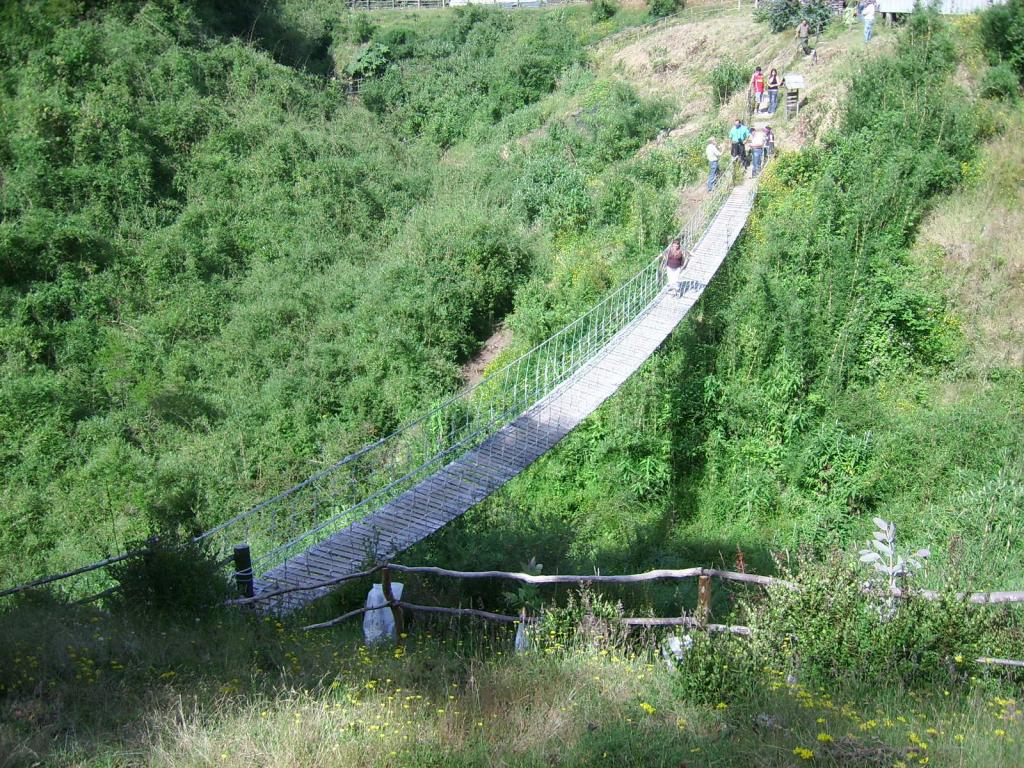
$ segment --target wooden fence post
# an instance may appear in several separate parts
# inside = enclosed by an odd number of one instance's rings
[[[700,574],[698,582],[698,596],[697,617],[701,627],[706,627],[709,622],[710,614],[712,588],[710,575],[704,574]]]
[[[382,587],[385,598],[390,605],[394,621],[396,636],[396,642],[401,643],[404,632],[404,618],[401,606],[395,604],[395,599],[393,594],[390,569],[385,565],[382,569]]]

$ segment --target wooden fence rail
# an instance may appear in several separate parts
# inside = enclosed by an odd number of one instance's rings
[[[391,572],[471,579],[493,578],[518,581],[534,584],[637,583],[661,579],[676,579],[699,578],[696,616],[662,617],[617,617],[606,621],[628,627],[669,627],[680,626],[710,633],[751,637],[752,629],[746,626],[709,623],[712,577],[763,586],[779,585],[789,589],[799,589],[795,583],[780,579],[708,568],[664,569],[620,576],[596,575],[540,575],[501,571],[458,571],[429,566],[406,566],[387,564],[332,581],[339,583],[381,572],[385,602],[378,606],[359,608],[327,621],[303,626],[306,631],[331,628],[374,610],[391,609],[394,618],[396,637],[404,637],[404,611],[445,615],[460,618],[475,618],[503,624],[538,624],[542,618],[526,616],[525,610],[516,616],[477,609],[430,606],[402,601],[395,598],[392,588]],[[967,594],[957,593],[956,597],[974,604],[989,605],[1004,603],[1024,602],[1024,592],[992,592]],[[975,658],[975,663],[1012,668],[1024,668],[1024,661],[989,657]],[[293,588],[255,598],[231,601],[235,604],[244,604],[288,593],[301,588]],[[934,600],[942,597],[938,592],[926,591],[912,594]],[[897,595],[904,595],[903,590],[893,590]]]
[[[526,617],[495,613],[477,609],[429,606],[396,600],[390,600],[379,606],[359,608],[327,621],[304,626],[303,630],[315,630],[335,627],[351,619],[375,610],[381,610],[385,608],[410,610],[416,612],[442,614],[461,618],[465,617],[476,618],[499,623],[515,623],[536,624],[541,620],[537,617]],[[713,633],[726,633],[749,637],[751,629],[743,626],[703,623],[697,617],[683,617],[619,617],[608,621],[628,626],[648,627],[671,626],[683,626]]]
[[[227,602],[231,605],[246,605],[269,602],[276,598],[295,592],[330,588],[349,581],[370,576],[384,569],[402,573],[464,579],[501,579],[539,585],[554,584],[591,584],[598,583],[629,584],[660,580],[675,580],[711,578],[764,587],[776,586],[798,591],[799,586],[794,582],[779,578],[711,568],[697,567],[682,569],[658,569],[637,574],[615,575],[593,574],[572,574],[538,575],[507,571],[460,571],[431,566],[408,566],[389,563],[376,566],[365,571],[315,583],[266,592],[254,597],[235,599]],[[990,591],[970,593],[955,593],[955,599],[978,605],[988,605],[1024,603],[1024,591]],[[932,590],[915,590],[910,594],[931,601],[942,599],[942,593]],[[893,594],[899,597],[905,596],[904,590],[896,589]]]

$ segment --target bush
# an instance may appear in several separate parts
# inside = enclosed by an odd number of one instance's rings
[[[725,58],[712,69],[709,75],[709,82],[711,86],[713,102],[717,107],[728,101],[734,93],[746,83],[746,72],[733,58]]]
[[[798,0],[766,0],[754,11],[754,17],[756,21],[766,22],[773,32],[780,32],[791,29],[795,29],[800,22],[806,18],[810,25],[812,33],[817,33],[824,29],[833,18],[833,12],[829,5],[821,0],[813,0],[805,5]]]
[[[1007,61],[988,68],[984,76],[981,85],[981,92],[984,97],[992,98],[1014,100],[1020,95],[1020,84],[1017,73]]]
[[[364,47],[359,53],[345,68],[345,74],[351,77],[370,77],[381,74],[386,69],[391,58],[391,52],[387,46],[380,43],[373,43]]]
[[[912,596],[899,601],[891,611],[885,598],[865,593],[864,585],[868,572],[851,564],[834,565],[801,562],[797,573],[783,571],[783,576],[799,585],[798,591],[780,587],[770,589],[766,600],[749,607],[753,645],[762,663],[791,672],[805,685],[834,684],[838,678],[871,685],[895,683],[910,686],[938,683],[951,684],[965,680],[972,660],[985,651],[982,642],[992,631],[995,614],[979,611],[952,597],[933,602]]]
[[[760,669],[756,664],[752,646],[746,638],[729,635],[717,636],[695,631],[691,636],[692,644],[678,664],[678,674],[673,677],[673,689],[685,700],[698,704],[710,706],[734,700],[738,697],[749,698],[760,680]]]
[[[142,611],[168,615],[200,615],[216,607],[232,594],[226,571],[208,551],[190,540],[180,543],[153,540],[153,542],[137,542],[129,548],[149,546],[150,554],[111,565],[109,571],[121,588],[111,600],[114,604],[132,612]]]
[[[354,18],[349,31],[349,37],[352,42],[362,44],[369,42],[377,31],[378,27],[373,23],[368,14],[359,12],[354,14]]]
[[[1010,0],[1006,4],[994,6],[981,15],[981,35],[992,64],[1006,62],[1020,81],[1024,81],[1024,0]]]
[[[685,8],[685,0],[649,0],[648,8],[649,16],[654,19],[666,17],[674,14]]]
[[[592,0],[591,11],[593,18],[597,21],[604,21],[613,17],[619,11],[619,5],[613,0]]]

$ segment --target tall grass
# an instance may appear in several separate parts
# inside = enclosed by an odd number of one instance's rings
[[[837,684],[818,689],[791,682],[768,668],[748,677],[742,690],[726,690],[706,704],[694,703],[680,677],[643,643],[611,644],[592,635],[569,640],[536,639],[534,652],[511,656],[512,634],[446,624],[418,624],[404,646],[367,649],[352,631],[307,635],[281,624],[225,614],[201,623],[140,622],[85,609],[24,609],[0,618],[5,641],[0,657],[4,715],[0,720],[0,754],[7,765],[269,765],[436,766],[721,765],[776,766],[802,764],[794,750],[812,750],[815,764],[887,766],[928,757],[931,764],[1002,768],[1024,759],[1024,731],[1014,693],[992,676],[946,695],[940,689],[921,696],[896,687],[866,689]]]

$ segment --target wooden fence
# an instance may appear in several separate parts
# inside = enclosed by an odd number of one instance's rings
[[[404,610],[461,617],[472,617],[502,623],[535,623],[538,617],[529,617],[523,611],[518,615],[509,615],[474,609],[419,605],[395,599],[391,589],[391,572],[463,579],[497,579],[512,580],[532,584],[630,584],[661,580],[698,579],[698,598],[695,616],[661,617],[622,617],[612,620],[626,626],[682,626],[699,629],[713,633],[725,633],[745,636],[751,634],[748,627],[709,623],[712,592],[712,578],[764,586],[775,583],[794,586],[782,580],[716,569],[694,568],[679,570],[656,570],[643,573],[617,576],[605,575],[538,575],[500,571],[466,572],[427,566],[406,566],[389,564],[336,580],[338,583],[380,572],[386,606],[356,609],[329,621],[305,626],[306,630],[329,628],[381,607],[390,607],[394,616],[396,627],[404,626]],[[296,590],[290,589],[257,597],[234,601],[237,605],[265,600]]]
[[[405,633],[405,611],[468,618],[474,618],[500,623],[537,623],[540,618],[528,616],[523,608],[518,615],[501,614],[478,609],[429,606],[396,599],[392,587],[392,572],[462,579],[502,579],[538,585],[567,584],[633,584],[659,580],[673,580],[698,579],[698,594],[695,615],[674,617],[620,617],[609,621],[628,627],[685,627],[714,634],[727,634],[748,637],[753,633],[750,627],[709,622],[713,579],[763,587],[777,586],[787,589],[799,589],[798,584],[783,579],[710,568],[664,569],[625,575],[537,575],[518,572],[494,571],[459,571],[430,566],[408,566],[384,563],[364,571],[315,584],[289,588],[230,601],[232,605],[263,604],[293,592],[334,586],[380,573],[385,601],[383,605],[355,609],[328,621],[308,625],[302,628],[307,631],[331,628],[374,610],[389,608],[392,613],[396,634],[400,637]],[[1024,591],[956,593],[956,598],[974,605],[991,605],[1024,603]],[[1013,668],[1024,668],[1024,661],[990,657],[978,657],[975,663]],[[915,591],[913,596],[929,600],[939,600],[942,594],[929,590]],[[908,593],[898,589],[892,593],[902,597]]]
[[[693,616],[663,617],[622,617],[612,620],[624,626],[681,626],[719,634],[749,636],[752,630],[746,626],[711,623],[709,619],[714,579],[762,587],[777,587],[796,590],[800,587],[794,582],[778,578],[711,568],[663,569],[628,575],[541,575],[503,571],[459,571],[430,566],[407,566],[395,564],[383,564],[361,572],[314,584],[288,588],[230,601],[233,605],[272,605],[275,599],[297,591],[328,588],[380,573],[385,602],[382,606],[358,608],[328,621],[304,626],[307,631],[333,627],[371,611],[387,607],[392,611],[396,627],[404,627],[405,611],[473,618],[502,623],[533,623],[539,619],[521,613],[516,616],[475,609],[420,605],[396,599],[391,588],[392,572],[460,579],[501,579],[537,585],[632,584],[661,580],[683,580],[696,578],[698,582],[697,606]],[[976,605],[1024,603],[1024,591],[956,593],[956,599]],[[1024,662],[987,658],[977,659],[979,663],[1024,666]],[[915,591],[912,595],[929,600],[939,600],[942,594],[929,590]],[[903,597],[904,591],[896,589],[893,594]]]

